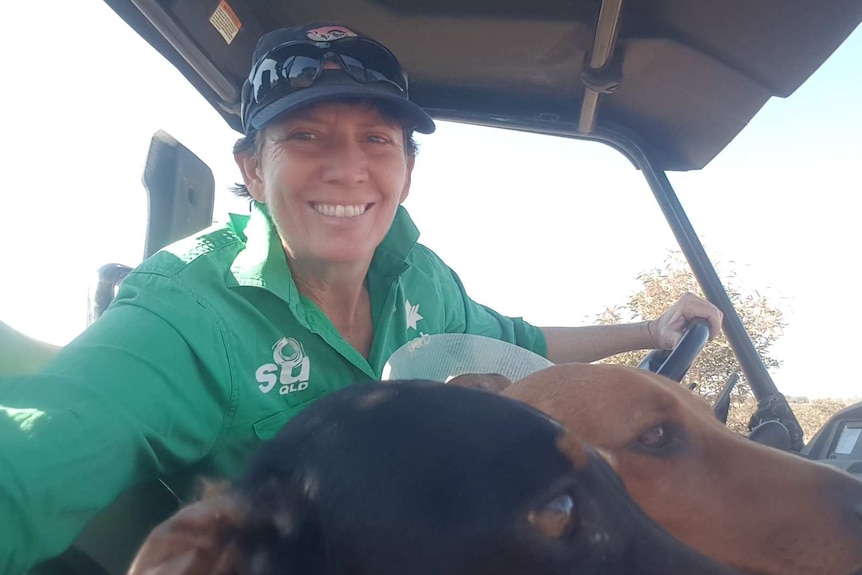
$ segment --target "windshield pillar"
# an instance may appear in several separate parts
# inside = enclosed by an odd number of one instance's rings
[[[750,428],[769,419],[775,419],[785,425],[790,433],[792,450],[799,451],[803,448],[803,432],[785,398],[778,390],[735,309],[702,244],[688,218],[665,172],[653,163],[644,149],[633,138],[614,130],[598,130],[590,137],[602,141],[624,152],[643,174],[698,282],[706,297],[724,313],[723,332],[735,354],[754,394],[761,405],[756,417],[762,421],[752,421]]]

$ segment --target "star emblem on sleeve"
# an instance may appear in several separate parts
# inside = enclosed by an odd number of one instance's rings
[[[415,305],[415,306],[410,303],[409,300],[406,300],[406,316],[407,328],[410,329],[411,328],[418,331],[417,322],[423,319],[423,316],[419,314],[419,304]]]

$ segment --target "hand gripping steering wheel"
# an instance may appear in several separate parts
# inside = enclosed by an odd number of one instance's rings
[[[710,327],[707,320],[700,318],[695,318],[689,322],[683,335],[675,347],[671,350],[653,350],[642,360],[638,367],[664,376],[678,382],[684,377],[694,360],[709,340]]]

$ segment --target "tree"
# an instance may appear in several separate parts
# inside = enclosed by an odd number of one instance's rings
[[[691,292],[704,297],[681,252],[672,252],[661,267],[641,273],[638,278],[642,285],[641,289],[632,295],[626,304],[607,308],[595,318],[598,324],[612,324],[657,318],[685,293]],[[741,376],[732,396],[732,409],[749,404],[745,399],[753,396],[739,364],[725,337],[721,335],[707,344],[686,375],[684,383],[696,384],[698,390],[710,403],[714,402],[732,374],[737,373]],[[782,312],[758,292],[744,293],[728,282],[724,287],[767,368],[776,368],[781,362],[768,354],[773,344],[781,335],[786,324]],[[646,352],[630,352],[607,358],[605,362],[635,366],[642,360]],[[740,423],[734,423],[733,428],[745,428]],[[736,276],[730,273],[731,280]]]

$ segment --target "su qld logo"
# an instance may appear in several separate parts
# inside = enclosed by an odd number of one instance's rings
[[[260,391],[265,394],[270,392],[278,385],[280,394],[285,395],[307,389],[309,384],[310,362],[304,351],[302,344],[293,338],[284,337],[276,342],[273,347],[273,358],[274,362],[261,365],[256,371],[256,379],[259,384]]]

